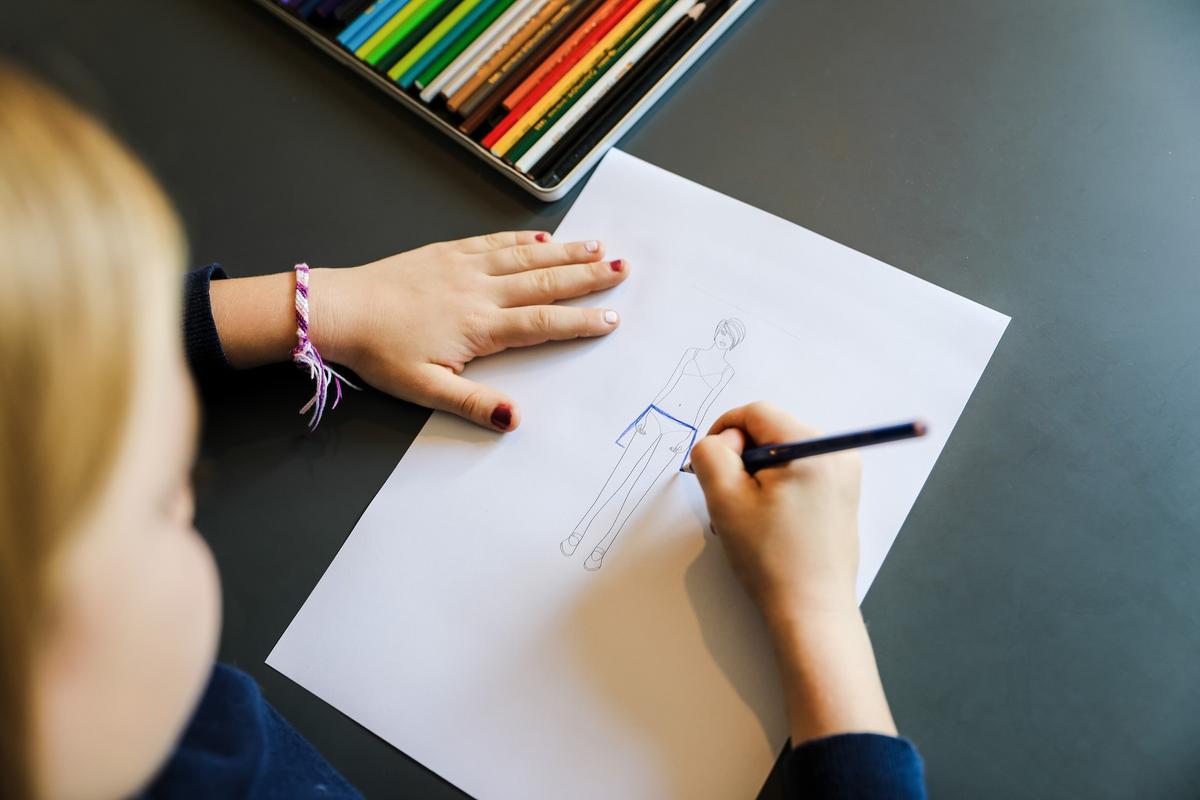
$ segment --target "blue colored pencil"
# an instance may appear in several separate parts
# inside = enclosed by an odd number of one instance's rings
[[[924,436],[927,432],[927,425],[919,420],[912,422],[857,432],[786,443],[750,448],[743,452],[742,459],[746,471],[752,474],[761,469],[786,463],[797,459],[900,440]],[[680,471],[694,474],[690,461]]]
[[[377,0],[348,26],[338,37],[338,41],[352,52],[356,50],[405,5],[409,0]]]
[[[422,57],[397,79],[397,83],[407,89],[416,81],[417,77],[447,49],[491,7],[498,0],[479,0],[481,1],[448,30]]]

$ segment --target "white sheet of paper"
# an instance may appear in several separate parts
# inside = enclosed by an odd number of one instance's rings
[[[558,241],[601,237],[611,254],[631,261],[631,277],[600,302],[621,310],[624,323],[608,338],[504,354],[472,365],[468,376],[504,388],[522,405],[524,424],[513,434],[498,436],[441,413],[432,417],[358,524],[267,660],[269,664],[473,796],[481,798],[725,798],[754,796],[787,737],[781,693],[765,631],[712,536],[696,479],[676,471],[684,454],[671,451],[729,407],[764,397],[830,433],[921,417],[931,424],[926,439],[864,449],[859,596],[864,596],[1008,323],[1007,317],[761,211],[614,150],[608,155],[555,234]],[[569,558],[560,549],[612,474],[606,505]],[[595,571],[584,569],[590,553],[612,531],[618,532]],[[637,508],[621,528],[615,509]],[[697,423],[694,415],[708,399],[712,409]],[[717,397],[706,394],[729,374]],[[678,365],[679,379],[663,392]]]

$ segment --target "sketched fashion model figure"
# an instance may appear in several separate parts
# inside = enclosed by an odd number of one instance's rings
[[[711,344],[705,348],[692,347],[685,351],[667,382],[650,404],[622,433],[616,442],[623,450],[615,466],[590,506],[573,530],[559,545],[564,556],[572,556],[598,515],[612,502],[619,501],[617,513],[607,532],[583,563],[586,570],[597,571],[615,539],[649,491],[671,465],[681,465],[694,442],[709,408],[734,376],[735,371],[728,359],[729,354],[745,337],[746,327],[739,319],[729,318],[718,322]]]

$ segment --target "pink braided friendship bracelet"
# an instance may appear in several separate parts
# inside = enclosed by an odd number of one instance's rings
[[[342,397],[342,382],[353,388],[359,388],[326,364],[309,338],[309,265],[302,263],[294,266],[296,281],[295,303],[298,343],[291,352],[293,362],[300,368],[309,370],[310,378],[316,381],[314,396],[298,411],[302,416],[311,409],[313,413],[309,423],[310,432],[316,429],[324,413],[330,385],[334,387],[336,394],[331,408],[336,408]]]

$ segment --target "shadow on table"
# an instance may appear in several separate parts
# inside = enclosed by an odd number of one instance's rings
[[[712,734],[731,712],[729,705],[696,702],[712,685],[713,664],[756,718],[759,741],[747,740],[744,754],[756,753],[765,744],[775,751],[783,742],[769,740],[767,732],[787,730],[775,664],[757,643],[766,639],[758,613],[731,574],[719,543],[707,535],[704,549],[685,568],[682,600],[678,584],[663,577],[677,575],[678,565],[695,544],[677,536],[654,547],[643,547],[629,563],[607,563],[598,573],[590,574],[576,606],[566,620],[565,632],[593,689],[657,763],[667,765],[669,787],[663,786],[662,795],[672,797],[726,796],[697,765],[715,758],[736,761],[741,755],[716,749]],[[697,635],[712,661],[695,664]],[[773,779],[762,796],[776,797]],[[610,556],[622,556],[619,539]],[[627,534],[646,535],[645,528]]]

